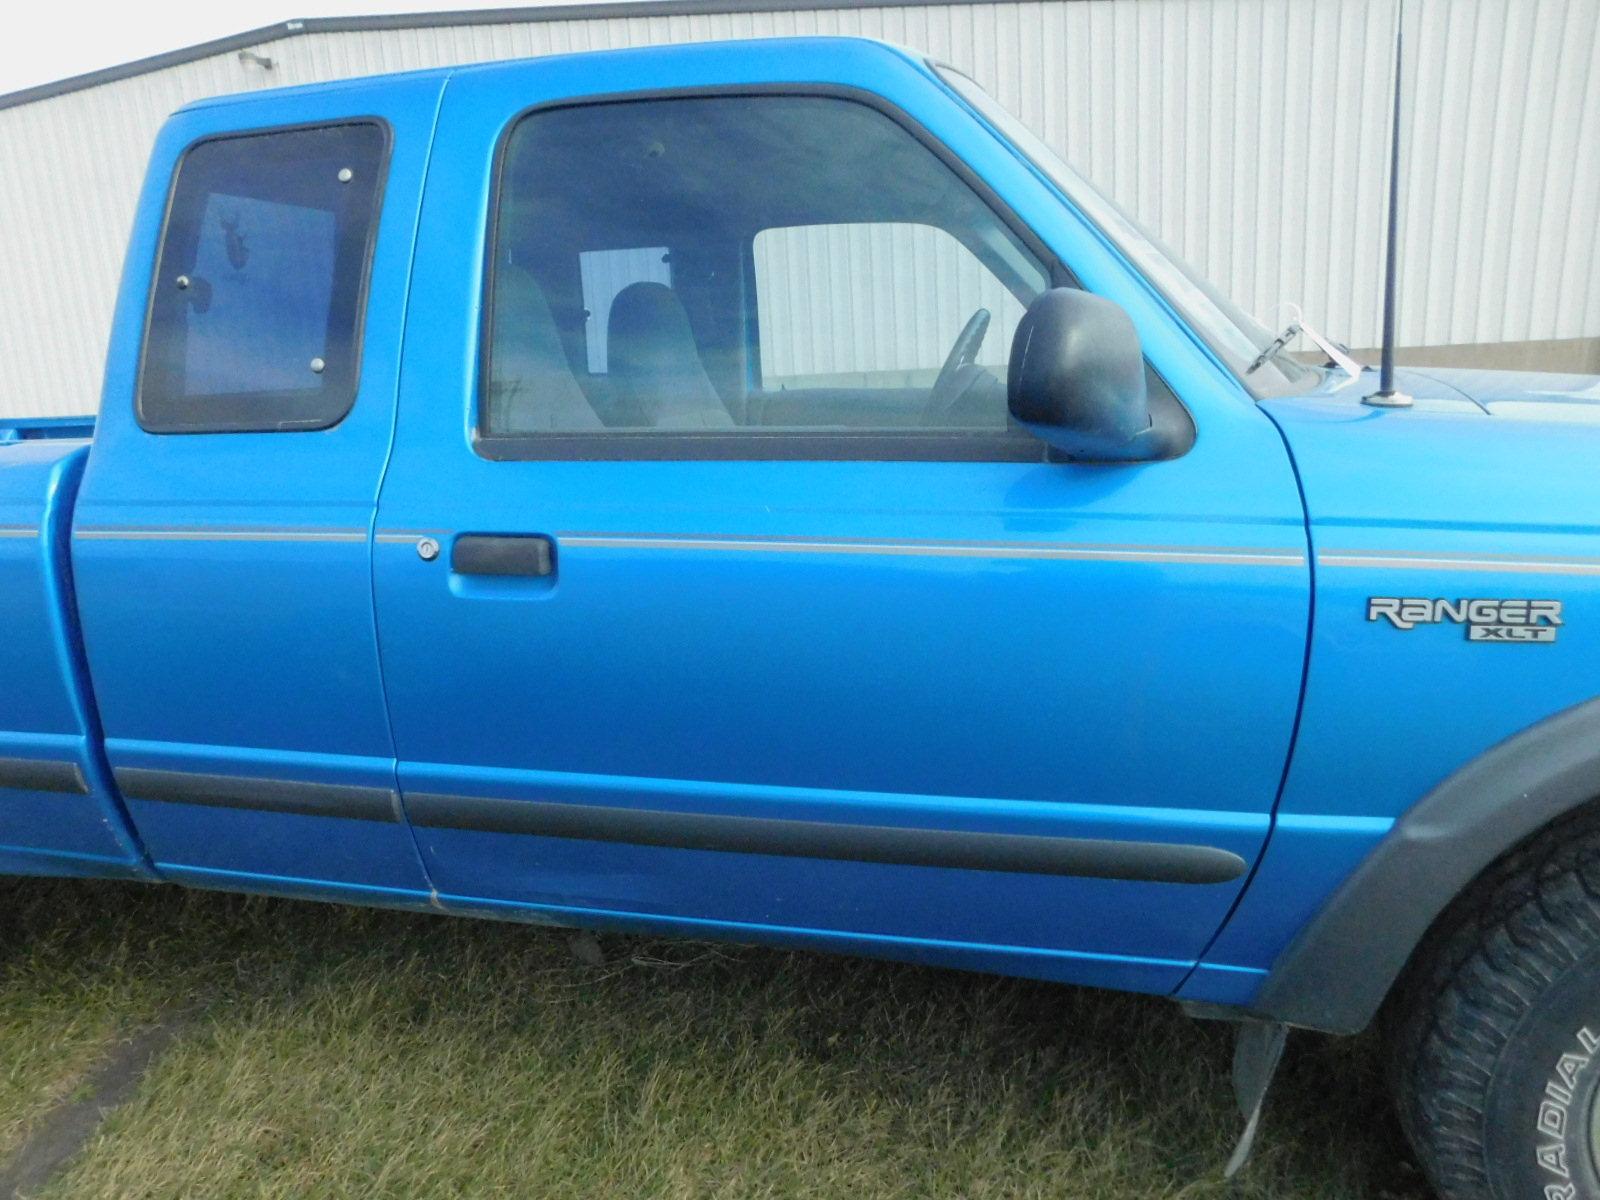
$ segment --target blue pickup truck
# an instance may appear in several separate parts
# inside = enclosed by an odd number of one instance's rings
[[[1409,408],[1365,406],[1372,380],[1293,358],[956,71],[892,46],[853,40],[790,40],[590,54],[404,75],[198,102],[170,118],[156,145],[127,253],[98,419],[0,423],[0,871],[145,880],[570,925],[768,942],[1167,995],[1198,1016],[1239,1022],[1236,1082],[1252,1124],[1289,1026],[1340,1033],[1384,1026],[1401,1117],[1443,1197],[1600,1199],[1600,379],[1404,371]]]

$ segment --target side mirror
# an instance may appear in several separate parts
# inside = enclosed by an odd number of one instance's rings
[[[1172,449],[1166,431],[1152,421],[1142,350],[1134,324],[1124,310],[1111,301],[1071,287],[1047,290],[1034,300],[1016,329],[1008,370],[1008,402],[1011,415],[1066,458],[1076,461],[1105,462],[1145,461],[1167,457]]]

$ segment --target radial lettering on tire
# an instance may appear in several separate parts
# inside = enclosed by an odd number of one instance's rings
[[[1573,1182],[1569,1153],[1569,1137],[1574,1121],[1582,1122],[1584,1114],[1571,1111],[1583,1075],[1590,1067],[1600,1049],[1600,1035],[1586,1025],[1577,1032],[1572,1049],[1562,1054],[1546,1083],[1536,1120],[1535,1153],[1540,1170],[1558,1181],[1547,1183],[1544,1189],[1545,1200],[1575,1200],[1578,1194]],[[1590,1138],[1589,1152],[1600,1162],[1600,1100],[1592,1104],[1588,1122]]]

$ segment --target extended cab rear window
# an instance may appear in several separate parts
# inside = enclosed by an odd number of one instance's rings
[[[388,151],[388,128],[376,119],[211,138],[189,147],[180,161],[172,187],[153,285],[138,389],[137,412],[142,427],[153,432],[283,431],[326,428],[339,422],[353,404],[359,375],[362,315]]]

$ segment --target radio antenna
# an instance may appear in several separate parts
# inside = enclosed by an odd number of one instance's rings
[[[1397,15],[1393,88],[1393,110],[1390,155],[1383,322],[1379,389],[1363,399],[1363,403],[1377,407],[1398,408],[1411,407],[1413,398],[1396,389],[1394,380],[1397,294],[1399,198],[1401,174],[1402,83],[1404,0],[1397,0]]]

